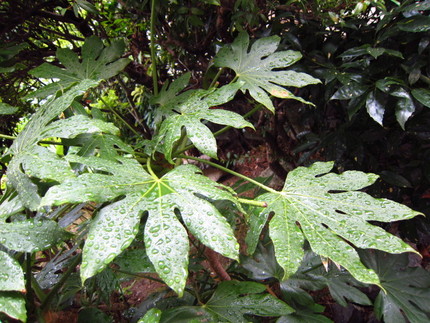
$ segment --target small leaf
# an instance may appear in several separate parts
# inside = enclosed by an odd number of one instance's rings
[[[153,308],[146,312],[147,313],[143,316],[145,317],[140,318],[137,323],[156,323],[160,322],[162,311],[156,308]]]
[[[251,96],[258,102],[262,104],[271,111],[274,111],[274,107],[267,93],[280,98],[287,98],[295,99],[308,104],[313,104],[295,96],[289,91],[281,86],[302,87],[311,84],[316,84],[321,82],[306,73],[301,73],[293,71],[277,70],[273,70],[287,67],[300,60],[302,56],[299,52],[290,50],[275,53],[281,39],[277,36],[266,37],[256,40],[248,53],[249,41],[249,36],[245,33],[241,33],[231,45],[223,47],[217,54],[215,58],[215,65],[219,67],[227,67],[233,69],[238,77],[238,81],[242,82],[241,90],[244,92],[248,90]]]
[[[373,119],[382,126],[383,124],[383,118],[385,110],[385,107],[377,96],[377,91],[373,91],[368,94],[366,101],[366,108],[368,113],[372,118]]]
[[[0,227],[0,242],[9,249],[24,252],[32,252],[45,250],[70,237],[69,233],[60,228],[56,222],[43,218],[38,219],[31,219],[23,221],[19,221],[10,223],[3,223]]]
[[[25,304],[26,304],[24,297],[20,293],[16,292],[8,292],[0,291],[0,312],[2,312],[14,319],[19,320],[26,323],[27,317]]]
[[[244,317],[245,313],[257,316],[269,317],[286,315],[292,313],[294,310],[284,302],[269,294],[265,293],[266,289],[265,285],[253,282],[227,281],[223,281],[217,288],[209,301],[203,307],[204,310],[217,316],[220,320],[235,323],[247,322]]]
[[[263,194],[258,199],[267,203],[267,208],[255,210],[261,220],[256,229],[250,228],[258,232],[270,214],[275,213],[269,224],[270,236],[274,244],[277,261],[284,269],[284,280],[295,273],[303,257],[303,243],[306,238],[314,252],[330,259],[344,267],[358,280],[366,283],[379,284],[378,276],[362,264],[355,249],[349,244],[345,240],[357,247],[378,249],[394,253],[415,252],[411,247],[398,238],[371,224],[367,221],[387,222],[411,218],[419,214],[403,205],[384,199],[375,199],[363,192],[354,191],[373,184],[376,179],[376,175],[353,171],[348,171],[340,175],[328,173],[334,164],[317,162],[308,168],[299,167],[289,173],[283,191]]]
[[[181,138],[182,132],[182,128],[185,128],[188,136],[192,143],[203,153],[213,158],[217,158],[217,146],[215,137],[209,128],[201,122],[207,120],[217,124],[227,125],[236,128],[253,127],[251,123],[247,122],[241,115],[233,112],[221,109],[210,109],[211,106],[222,104],[227,102],[233,98],[238,88],[238,84],[234,84],[225,86],[219,89],[207,91],[201,90],[193,92],[185,101],[178,105],[168,105],[165,110],[170,109],[174,112],[165,119],[161,125],[158,133],[154,140],[156,144],[154,149],[160,149],[164,154],[166,158],[169,162],[173,163],[172,156],[173,148],[177,141]]]
[[[416,88],[411,91],[412,94],[415,99],[425,106],[430,108],[430,91],[429,89],[421,88]]]
[[[411,117],[415,110],[415,106],[409,92],[402,88],[400,88],[390,93],[390,94],[399,98],[397,101],[395,114],[398,122],[401,126],[404,130],[405,128],[405,124],[407,120]]]
[[[4,251],[0,251],[0,263],[2,264],[0,268],[0,291],[16,291],[25,292],[25,288],[24,275],[21,267],[18,262]]]
[[[94,14],[98,14],[98,12],[95,6],[91,3],[87,1],[83,0],[76,0],[76,4],[83,9],[89,12]]]
[[[5,103],[0,102],[0,115],[8,115],[16,113],[18,110],[18,108],[16,107],[11,106]]]
[[[369,87],[352,81],[347,84],[343,86],[336,92],[333,95],[330,99],[331,100],[337,99],[338,100],[349,100],[360,96],[367,91],[368,88]]]

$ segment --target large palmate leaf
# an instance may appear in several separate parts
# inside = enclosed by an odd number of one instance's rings
[[[380,292],[375,301],[375,310],[379,320],[383,317],[385,322],[394,322],[398,323],[407,322],[415,323],[428,322],[430,319],[430,273],[420,267],[408,267],[409,259],[407,255],[396,255],[384,254],[383,252],[367,251],[360,253],[362,260],[368,267],[373,269],[379,275],[382,287],[385,290]]]
[[[247,122],[242,116],[236,113],[222,109],[210,109],[210,108],[230,101],[234,96],[241,83],[235,83],[216,90],[206,91],[202,90],[196,91],[192,94],[184,101],[180,103],[174,99],[175,104],[169,104],[164,107],[164,113],[169,115],[162,123],[158,134],[155,139],[156,144],[155,149],[158,149],[165,154],[167,160],[172,162],[172,151],[175,144],[181,137],[183,128],[185,128],[187,135],[196,148],[200,150],[202,153],[217,159],[217,146],[215,137],[209,128],[201,122],[205,120],[218,124],[231,126],[236,128],[253,127],[251,123]]]
[[[62,183],[49,189],[42,201],[42,205],[55,205],[88,201],[102,202],[118,199],[101,209],[92,223],[84,249],[81,276],[83,281],[99,272],[127,247],[131,244],[137,234],[141,216],[146,210],[147,216],[144,232],[144,238],[147,254],[156,271],[165,282],[179,294],[182,294],[187,277],[188,255],[189,246],[186,228],[204,244],[227,257],[238,259],[238,246],[228,222],[208,200],[229,200],[236,203],[236,199],[226,190],[220,189],[220,185],[201,175],[197,167],[190,165],[179,166],[160,178],[149,175],[138,162],[133,159],[119,158],[115,161],[92,157],[85,158],[72,155],[66,158],[71,162],[80,163],[91,168],[93,172],[67,179]],[[177,211],[180,215],[183,223],[179,222]]]
[[[228,67],[235,71],[238,81],[244,82],[240,89],[244,92],[248,90],[251,96],[270,110],[274,112],[274,107],[267,92],[275,97],[295,99],[305,103],[312,104],[296,96],[282,86],[301,87],[311,84],[321,83],[320,81],[305,73],[301,73],[294,71],[279,70],[287,67],[297,62],[302,56],[299,52],[290,50],[287,51],[275,52],[280,42],[280,37],[276,36],[267,37],[256,40],[248,53],[249,43],[249,36],[245,33],[241,33],[231,45],[223,47],[217,54],[215,58],[215,65],[219,67]]]
[[[367,283],[379,284],[379,279],[375,272],[362,264],[354,247],[378,249],[393,253],[414,252],[411,247],[398,238],[388,233],[381,228],[370,224],[369,221],[387,222],[412,218],[419,214],[405,206],[386,199],[377,199],[357,190],[370,185],[377,179],[376,175],[353,171],[348,171],[342,174],[327,173],[333,168],[333,163],[329,162],[325,163],[317,162],[308,168],[300,167],[289,173],[283,190],[279,192],[275,191],[261,195],[258,200],[267,202],[267,208],[258,211],[257,217],[253,217],[250,233],[247,238],[248,246],[250,253],[254,251],[257,240],[262,228],[267,220],[269,214],[274,213],[269,225],[270,236],[274,245],[277,260],[284,270],[284,280],[295,273],[304,255],[303,246],[304,240],[308,241],[313,251],[320,255],[327,257],[344,267],[358,280]]]
[[[104,47],[103,43],[100,38],[93,36],[87,38],[82,48],[82,60],[80,61],[78,55],[68,48],[61,48],[57,50],[57,57],[65,67],[65,69],[51,64],[45,63],[30,71],[33,76],[40,78],[51,79],[60,79],[30,94],[28,97],[46,98],[48,95],[55,94],[59,89],[63,91],[76,83],[86,79],[90,79],[98,81],[109,78],[119,73],[131,61],[126,58],[120,58],[124,51],[125,45],[123,40],[113,40],[110,46]]]

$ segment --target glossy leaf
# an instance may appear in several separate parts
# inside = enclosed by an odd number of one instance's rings
[[[140,319],[139,320],[137,323],[156,323],[160,322],[161,316],[162,311],[156,308],[152,308]]]
[[[430,91],[429,89],[421,88],[416,88],[418,89],[413,89],[411,93],[415,99],[425,106],[430,108]]]
[[[368,94],[366,101],[366,108],[368,113],[375,121],[381,125],[383,125],[383,119],[385,111],[385,107],[384,105],[379,98],[376,91],[373,91]]]
[[[374,271],[368,269],[361,263],[356,251],[347,241],[356,247],[378,249],[393,253],[414,252],[412,248],[401,240],[378,227],[371,225],[368,221],[386,222],[411,218],[419,214],[403,205],[384,199],[376,199],[363,192],[355,191],[372,184],[378,176],[355,171],[348,171],[339,175],[329,172],[334,164],[318,162],[308,168],[300,167],[289,173],[284,187],[282,191],[263,194],[257,199],[267,203],[268,207],[263,210],[259,209],[256,215],[260,220],[252,223],[250,234],[252,238],[248,238],[248,249],[251,254],[255,248],[253,242],[257,238],[269,215],[275,213],[269,224],[270,236],[274,244],[277,261],[284,268],[284,280],[295,273],[303,257],[303,244],[306,239],[314,252],[330,259],[344,267],[358,280],[366,283],[379,284],[378,278]]]
[[[20,293],[16,292],[10,292],[0,291],[0,311],[12,318],[25,322],[27,318],[25,303],[26,304],[24,297]]]
[[[160,179],[151,177],[134,159],[118,158],[116,162],[94,157],[67,156],[68,160],[91,167],[93,173],[87,173],[50,188],[42,201],[43,205],[55,205],[88,201],[103,202],[124,196],[125,197],[101,209],[91,226],[84,249],[81,276],[83,281],[102,270],[118,255],[131,244],[137,233],[141,215],[145,210],[148,214],[144,231],[144,239],[147,253],[156,271],[168,285],[181,295],[187,278],[188,256],[188,236],[184,225],[178,220],[175,210],[179,211],[186,228],[204,244],[227,257],[238,259],[238,245],[234,237],[233,232],[227,221],[211,203],[195,194],[201,194],[210,200],[229,200],[236,203],[235,199],[227,190],[219,189],[220,185],[201,175],[197,166],[185,165],[175,168]],[[94,171],[108,172],[109,174],[98,173]]]
[[[382,286],[384,290],[379,293],[375,303],[375,309],[380,320],[383,316],[385,322],[404,322],[419,323],[428,321],[430,317],[430,276],[429,272],[420,267],[408,267],[409,260],[407,255],[391,255],[380,252],[373,252],[367,251],[361,253],[362,259],[366,266],[373,269],[379,275]],[[407,320],[404,318],[402,312],[406,316]]]
[[[0,102],[0,115],[8,115],[13,114],[18,111],[18,108],[5,103]]]
[[[31,252],[44,250],[70,237],[71,235],[58,226],[57,222],[43,218],[39,219],[32,219],[1,224],[0,229],[0,243],[9,249],[17,251],[27,252]]]
[[[331,100],[335,99],[340,100],[349,100],[360,96],[364,93],[365,93],[368,88],[368,86],[363,85],[356,82],[351,81],[345,85],[340,88],[337,92],[335,92],[331,98]]]
[[[281,39],[277,36],[266,37],[256,40],[248,52],[249,44],[249,36],[245,33],[241,33],[231,45],[223,47],[217,54],[215,58],[215,65],[219,67],[228,67],[235,71],[237,77],[239,82],[243,82],[241,89],[244,93],[247,89],[251,96],[258,102],[262,104],[271,111],[274,111],[274,106],[268,94],[281,98],[290,99],[295,99],[308,104],[313,104],[295,96],[282,86],[297,87],[302,87],[307,85],[320,83],[320,81],[305,73],[301,73],[290,70],[273,70],[276,69],[283,69],[297,62],[302,56],[299,52],[290,50],[286,51],[276,52]]]
[[[291,314],[294,310],[284,302],[267,293],[264,293],[266,289],[265,285],[253,282],[223,281],[217,288],[209,301],[203,307],[204,310],[215,315],[220,321],[227,322],[238,323],[242,322],[246,323],[247,321],[244,317],[245,313],[264,317],[273,317]]]
[[[123,40],[113,40],[110,46],[104,47],[101,39],[95,36],[87,38],[82,48],[82,63],[79,59],[78,55],[70,49],[66,48],[61,48],[57,50],[57,57],[66,68],[62,68],[48,63],[45,63],[30,71],[33,76],[40,78],[50,79],[55,78],[59,80],[30,94],[28,98],[44,98],[60,90],[64,91],[74,84],[83,80],[90,79],[98,81],[112,77],[119,73],[130,61],[126,58],[120,58],[124,51],[125,45]]]
[[[25,292],[25,288],[24,275],[21,267],[17,261],[4,251],[0,251],[0,262],[2,265],[0,268],[0,291],[16,291]]]
[[[390,94],[399,98],[397,101],[395,114],[398,122],[401,126],[404,130],[405,128],[405,124],[407,120],[411,117],[415,110],[415,106],[412,99],[410,95],[406,90],[402,88],[398,88],[398,89],[392,92]]]
[[[410,32],[424,32],[430,30],[430,17],[421,15],[416,15],[401,21],[397,24],[398,28],[403,31]]]
[[[210,109],[210,107],[216,106],[230,101],[234,96],[238,88],[239,83],[234,83],[223,87],[214,91],[196,91],[188,97],[185,101],[178,105],[174,104],[164,107],[165,111],[171,110],[170,116],[165,119],[161,125],[158,134],[155,139],[156,144],[155,149],[160,149],[164,154],[169,162],[173,163],[172,158],[173,147],[181,137],[183,128],[185,128],[187,135],[191,141],[202,153],[217,159],[217,146],[215,137],[211,131],[201,120],[206,120],[218,124],[231,126],[235,128],[253,127],[251,123],[247,122],[242,116],[234,112],[222,109]]]

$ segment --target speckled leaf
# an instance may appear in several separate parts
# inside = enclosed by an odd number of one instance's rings
[[[247,89],[251,96],[270,110],[274,112],[274,107],[268,93],[276,97],[295,99],[305,103],[313,104],[293,95],[293,94],[281,86],[298,87],[302,87],[311,84],[321,83],[320,81],[305,73],[301,73],[293,71],[278,70],[289,66],[300,60],[302,56],[299,52],[290,50],[286,51],[276,52],[281,39],[277,36],[266,37],[256,40],[248,53],[249,43],[249,36],[245,33],[241,33],[232,44],[224,47],[218,52],[215,58],[215,65],[219,67],[227,67],[233,69],[238,77],[238,81],[243,82],[241,89],[244,93]]]
[[[0,291],[0,312],[4,313],[10,317],[21,321],[26,322],[27,318],[24,296],[17,292],[8,292]]]
[[[131,61],[126,58],[120,58],[124,51],[125,45],[123,40],[113,40],[110,46],[104,47],[102,41],[97,36],[92,36],[87,38],[82,48],[82,62],[80,62],[78,55],[70,49],[66,48],[61,48],[57,50],[57,57],[63,64],[66,68],[61,68],[51,64],[45,63],[30,71],[33,76],[40,78],[50,79],[55,78],[60,80],[50,84],[48,88],[44,87],[28,95],[27,98],[45,98],[49,95],[54,94],[59,90],[64,91],[74,84],[83,80],[88,79],[99,81],[103,79],[107,79],[119,73]]]
[[[266,293],[266,285],[253,282],[225,281],[219,285],[209,301],[204,305],[202,309],[217,316],[220,322],[243,323],[249,322],[244,317],[245,313],[264,317],[275,317],[289,314],[295,311],[290,306],[270,294]]]
[[[92,119],[88,117],[81,115],[76,115],[69,118],[65,119],[58,120],[50,124],[45,128],[41,134],[41,136],[48,138],[49,137],[73,138],[80,134],[85,133],[102,133],[119,134],[119,129],[111,123],[108,123],[98,119]]]
[[[17,251],[28,252],[33,252],[47,249],[70,237],[72,235],[65,231],[55,222],[44,218],[32,219],[8,223],[3,223],[0,227],[0,243],[9,249]]]
[[[2,102],[0,102],[0,115],[8,115],[13,114],[18,111],[18,108],[16,107],[14,107]]]
[[[142,213],[147,212],[147,218],[144,230],[144,238],[147,254],[156,271],[165,282],[181,296],[183,292],[187,277],[188,257],[188,235],[184,226],[179,220],[176,211],[178,211],[186,227],[205,244],[227,257],[237,259],[239,249],[231,228],[215,207],[206,200],[229,200],[237,204],[236,198],[226,189],[202,175],[197,167],[190,165],[179,166],[160,179],[151,177],[134,159],[119,158],[115,161],[94,157],[67,156],[67,160],[90,167],[93,173],[86,173],[74,178],[67,179],[62,183],[49,189],[42,201],[42,205],[56,205],[89,201],[105,202],[118,198],[125,197],[101,209],[92,223],[84,249],[81,276],[83,281],[101,271],[117,256],[130,245],[137,233]]]
[[[173,147],[181,137],[182,129],[185,128],[188,136],[191,141],[202,153],[214,158],[217,158],[217,147],[215,137],[208,127],[202,123],[202,120],[207,120],[217,124],[226,125],[236,128],[253,127],[251,123],[247,122],[241,115],[233,112],[221,109],[210,109],[211,106],[222,104],[232,99],[238,88],[238,84],[228,85],[216,90],[207,91],[203,90],[196,91],[187,98],[187,100],[178,105],[168,105],[175,112],[166,118],[161,125],[158,133],[154,140],[156,141],[155,149],[160,149],[164,154],[169,162],[173,163],[172,156]]]
[[[68,178],[75,176],[73,171],[67,161],[61,158],[55,153],[43,147],[35,145],[31,147],[26,151],[21,153],[21,166],[27,176],[43,179],[47,179],[61,182]]]
[[[329,162],[325,163],[317,162],[308,168],[299,167],[289,173],[283,191],[263,194],[258,200],[267,201],[268,207],[256,213],[261,220],[253,224],[256,228],[250,228],[255,240],[270,213],[274,213],[269,225],[270,236],[273,242],[278,263],[284,268],[284,279],[295,273],[303,256],[303,243],[306,238],[314,252],[330,259],[347,269],[357,280],[367,283],[379,284],[378,278],[374,271],[366,268],[361,262],[356,251],[351,245],[361,248],[370,248],[382,250],[393,253],[414,252],[411,247],[398,238],[388,233],[381,228],[370,224],[369,221],[387,222],[408,219],[420,214],[403,205],[384,199],[376,199],[365,193],[357,190],[373,184],[378,176],[355,171],[348,171],[341,174],[327,173],[333,168],[333,163]]]
[[[18,192],[20,200],[29,208],[33,210],[37,209],[40,202],[40,198],[37,186],[33,182],[28,175],[23,170],[22,164],[31,165],[31,156],[28,156],[28,152],[31,152],[40,140],[44,139],[41,134],[46,126],[55,118],[71,105],[77,96],[81,95],[90,88],[99,84],[93,80],[84,80],[73,87],[59,98],[48,100],[33,116],[18,136],[11,147],[10,152],[14,156],[10,162],[7,172],[8,179],[10,183]],[[44,167],[49,168],[49,163],[45,163]]]
[[[418,89],[413,89],[411,93],[415,99],[425,106],[430,108],[430,91],[429,89],[421,88],[416,88]]]
[[[16,291],[25,292],[25,288],[24,275],[21,267],[17,261],[4,251],[0,251],[0,263],[2,264],[0,267],[0,291]]]

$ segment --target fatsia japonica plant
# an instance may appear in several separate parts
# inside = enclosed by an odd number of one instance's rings
[[[187,154],[187,150],[194,148],[213,159],[217,158],[217,133],[211,130],[210,123],[240,129],[254,127],[243,115],[218,107],[234,99],[239,90],[257,102],[257,107],[275,111],[271,96],[312,104],[293,94],[288,88],[301,87],[321,82],[309,75],[287,68],[301,59],[301,53],[292,50],[278,51],[280,38],[275,35],[251,41],[247,33],[241,33],[232,44],[223,46],[214,59],[214,65],[222,72],[235,73],[230,83],[221,86],[214,79],[210,88],[186,90],[190,77],[188,72],[153,94],[151,101],[156,107],[152,137],[135,147],[125,143],[117,126],[104,120],[99,109],[84,108],[80,103],[82,97],[105,80],[121,72],[129,61],[123,57],[124,43],[118,40],[105,47],[100,39],[94,36],[87,39],[82,48],[81,57],[69,49],[58,49],[57,56],[64,68],[45,63],[30,73],[36,77],[58,79],[28,96],[45,100],[6,153],[8,160],[6,192],[2,196],[0,208],[0,257],[3,265],[0,269],[0,311],[16,319],[26,321],[25,292],[38,282],[31,278],[31,258],[36,252],[54,248],[66,241],[75,240],[77,256],[68,264],[72,271],[80,262],[79,273],[82,284],[111,266],[126,266],[128,261],[140,263],[149,272],[155,272],[179,297],[184,295],[188,280],[190,241],[197,240],[210,249],[237,262],[241,249],[231,223],[234,216],[244,218],[248,231],[245,241],[248,255],[253,255],[258,246],[263,228],[268,226],[276,260],[281,269],[280,281],[286,281],[297,272],[305,255],[305,243],[315,253],[345,269],[358,281],[383,286],[376,271],[363,265],[356,249],[376,249],[391,253],[416,252],[409,245],[369,221],[388,222],[412,218],[419,213],[390,200],[373,198],[361,190],[377,181],[378,176],[355,171],[332,173],[333,162],[317,162],[309,167],[299,167],[289,173],[282,190],[278,191],[263,184],[259,181],[234,172],[206,159]],[[220,284],[207,300],[178,312],[155,308],[147,312],[143,321],[174,321],[176,315],[186,315],[210,321],[246,322],[244,315],[285,317],[295,311],[288,304],[266,292],[265,286],[257,282],[227,281]],[[232,188],[209,179],[190,160],[205,163],[246,180],[265,192],[254,199],[240,197]],[[89,203],[96,208],[91,218],[76,231],[73,220],[61,218],[59,210],[72,209],[82,203]],[[44,310],[58,287],[53,287],[50,294],[41,293],[39,285],[37,295]],[[227,203],[233,212],[226,217],[217,206],[222,202]],[[49,144],[53,140],[65,148],[54,151]]]

